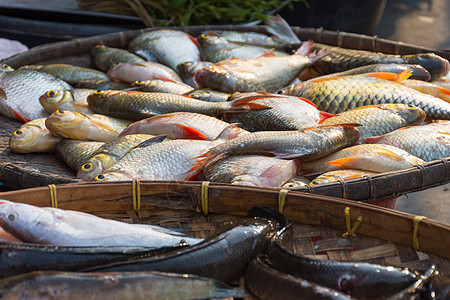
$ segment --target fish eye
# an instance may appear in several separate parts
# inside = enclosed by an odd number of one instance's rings
[[[97,90],[93,93],[96,94],[103,94],[104,92],[104,90]]]
[[[415,105],[409,104],[406,106],[411,109],[416,109],[417,107]]]
[[[23,131],[19,130],[16,130],[14,133],[15,136],[19,136],[23,135]]]
[[[59,114],[64,114],[67,113],[63,110],[57,110],[56,113]]]
[[[53,97],[58,93],[56,91],[52,90],[51,90],[47,92],[47,96],[49,97]]]
[[[92,164],[90,163],[86,163],[84,164],[83,164],[81,168],[83,171],[87,171],[91,169],[92,168]]]
[[[287,183],[289,184],[285,184],[284,187],[295,187],[295,183]]]
[[[17,219],[17,215],[13,213],[7,215],[7,219],[11,222],[13,222]]]
[[[102,174],[101,174],[97,176],[96,175],[95,180],[100,181],[107,179],[106,178],[106,176]]]
[[[5,64],[2,64],[2,69],[9,69],[10,68],[9,65]]]

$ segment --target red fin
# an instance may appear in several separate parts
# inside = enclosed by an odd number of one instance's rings
[[[326,162],[326,164],[329,164],[343,168],[353,168],[355,167],[353,166],[363,159],[360,157],[346,157],[342,158],[331,161]]]
[[[213,159],[214,159],[214,154],[210,151],[208,151],[198,156],[191,159],[191,160],[195,159],[199,159],[193,164],[192,168],[187,172],[190,172],[195,171],[199,173],[207,163]]]
[[[319,113],[320,121],[319,119],[319,124],[321,124],[327,119],[331,117],[338,116],[340,115],[336,114],[332,114],[327,112],[321,111]]]
[[[270,109],[271,107],[264,105],[255,103],[251,103],[251,101],[255,100],[260,98],[250,97],[249,98],[237,99],[230,102],[231,103],[231,107],[226,110],[225,112],[245,112],[253,110],[259,110]],[[268,97],[264,97],[262,98],[266,98]]]
[[[437,86],[433,88],[437,89],[436,90],[445,95],[450,95],[450,90],[439,86]]]
[[[187,34],[190,40],[198,47],[200,47],[199,43],[196,38],[195,38],[189,34]]]
[[[362,74],[361,75],[387,80],[399,83],[405,80],[411,76],[413,71],[408,67],[409,68],[405,70],[400,73],[396,74],[397,73],[383,72],[378,72]]]
[[[304,101],[305,102],[306,102],[316,108],[318,107],[312,102],[312,101],[305,98],[300,97],[296,97]]]
[[[354,127],[363,126],[362,124],[358,123],[343,123],[345,124],[329,125],[324,125],[319,127],[337,127],[341,126],[342,127]],[[311,128],[307,128],[305,129],[318,128],[316,127],[312,127]],[[303,128],[302,130],[304,130]]]
[[[311,51],[314,45],[314,42],[311,40],[308,41],[303,43],[302,44],[298,49],[297,49],[295,53],[296,55],[300,55],[307,56]]]
[[[174,80],[162,77],[156,77],[153,79],[158,80],[170,82],[178,83],[180,83]]]
[[[15,118],[24,123],[26,123],[30,121],[32,120],[27,118],[26,118],[21,115],[19,114],[21,113],[19,113],[13,109],[11,109],[11,112],[14,114]]]
[[[267,51],[262,55],[259,57],[273,57],[278,56],[274,54],[274,49],[270,49]]]
[[[360,143],[367,144],[376,144],[380,137],[381,136],[373,136],[375,137],[370,137],[362,139],[359,140]]]
[[[183,130],[184,136],[183,134],[183,139],[184,139],[205,140],[208,139],[210,139],[197,130],[189,126],[182,124],[177,124],[178,127]]]
[[[6,100],[7,100],[7,96],[6,93],[3,88],[0,87],[0,98]]]
[[[228,125],[219,133],[219,134],[214,140],[222,139],[227,140],[232,139],[236,137],[236,133],[232,131],[236,128],[238,128],[238,123],[233,123]]]
[[[335,80],[351,76],[353,76],[354,75],[350,75],[348,76],[341,76],[329,77],[319,78],[315,78],[308,80],[308,82],[319,83],[319,82],[323,82],[331,80]]]

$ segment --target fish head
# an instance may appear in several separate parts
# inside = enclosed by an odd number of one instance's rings
[[[305,82],[301,82],[296,84],[290,85],[284,88],[277,91],[276,90],[276,94],[285,95],[290,95],[300,97],[306,89],[307,88],[307,84]]]
[[[103,173],[95,177],[94,180],[99,182],[108,181],[129,181],[133,179],[126,174],[121,172],[109,172],[107,173]]]
[[[399,115],[411,125],[420,124],[424,121],[426,117],[426,113],[420,108],[410,104],[382,104],[381,106],[380,104],[380,109],[387,109],[392,111]]]
[[[85,163],[80,167],[77,173],[77,178],[84,180],[92,180],[99,175],[105,172],[107,168],[113,165],[115,162],[110,156],[102,153],[101,153],[92,157]]]
[[[194,80],[198,87],[201,88],[205,87],[209,87],[220,90],[221,87],[228,82],[230,82],[229,85],[233,86],[232,79],[229,73],[226,69],[220,66],[214,65],[209,65],[211,66],[204,67],[200,69],[195,73]]]
[[[45,122],[47,128],[51,131],[53,131],[52,129],[56,128],[57,129],[69,127],[73,127],[76,123],[79,123],[82,118],[82,114],[66,110],[57,110],[48,117],[47,118]]]
[[[2,64],[1,67],[0,72],[7,72],[14,71],[14,69],[8,65],[6,64]]]
[[[23,153],[28,153],[29,149],[33,149],[39,141],[44,131],[47,132],[46,130],[37,126],[32,125],[28,126],[23,126],[14,132],[11,137],[9,142],[9,146],[14,152]]]
[[[73,98],[70,92],[65,90],[49,90],[41,96],[39,97],[39,101],[44,108],[50,112],[54,112],[55,111],[63,104],[73,100]]]

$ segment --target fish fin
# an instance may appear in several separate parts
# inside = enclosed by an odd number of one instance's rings
[[[225,139],[223,140],[228,140],[228,138],[226,138],[226,136],[233,128],[237,128],[240,123],[231,123],[233,124],[228,124],[219,134],[214,140]]]
[[[340,79],[348,77],[354,75],[350,75],[346,76],[335,76],[331,77],[315,78],[308,80],[308,82],[316,83],[323,82],[327,81]]]
[[[360,139],[359,142],[365,144],[376,144],[378,141],[380,137],[381,136],[372,136],[374,137],[363,138],[365,139]]]
[[[312,49],[313,49],[314,43],[312,40],[308,40],[308,41],[302,43],[302,45],[296,50],[294,54],[298,55],[307,56],[311,53]]]
[[[134,147],[132,148],[134,149],[138,148],[142,148],[164,141],[167,136],[168,135],[158,135],[142,142]]]
[[[277,165],[272,165],[269,167],[261,173],[259,177],[273,177],[280,173],[281,168]],[[288,161],[287,159],[286,161]]]
[[[270,49],[261,55],[260,57],[273,57],[278,56],[274,54],[274,50],[276,49],[273,48],[271,49]]]
[[[323,125],[319,127],[340,127],[338,126],[347,127],[354,127],[363,126],[363,124],[359,123],[342,123],[344,124],[330,125]],[[315,127],[311,127],[309,128],[302,129],[300,130],[305,130],[313,128],[317,128]]]
[[[413,72],[411,68],[407,67],[409,68],[405,70],[400,73],[396,74],[397,73],[383,72],[378,72],[362,74],[360,75],[371,77],[382,79],[399,83],[407,79],[411,76]]]
[[[101,128],[103,128],[108,131],[111,132],[119,134],[113,127],[101,122],[102,121],[95,120],[94,118],[87,114],[81,113],[78,114],[82,115],[88,119],[94,124],[100,127]]]
[[[198,47],[200,47],[200,45],[197,39],[192,36],[189,34],[187,34],[190,40]]]
[[[290,25],[279,15],[272,15],[264,22],[267,26],[267,31],[279,41],[283,43],[295,44],[296,43],[301,43],[301,41],[292,29]]]
[[[30,121],[32,120],[30,119],[29,119],[21,115],[20,113],[13,109],[11,109],[11,111],[16,119],[24,123],[26,123]]]
[[[450,90],[439,86],[435,86],[437,87],[433,87],[442,94],[446,95],[450,95]]]
[[[180,83],[176,81],[168,78],[160,77],[155,77],[155,80],[158,80],[170,82],[178,83]]]
[[[202,171],[204,166],[209,163],[222,159],[226,155],[224,154],[220,154],[216,155],[210,150],[200,155],[190,159],[190,160],[197,159],[199,159],[197,161],[193,163],[192,167],[187,171],[190,172],[195,171],[197,175],[198,174]]]
[[[311,105],[316,108],[318,107],[312,102],[312,101],[305,98],[300,97],[296,97],[307,103]]]
[[[4,89],[0,87],[0,99],[7,100],[7,96],[5,91]]]
[[[209,138],[199,131],[189,126],[182,124],[178,124],[175,126],[177,126],[182,130],[184,135],[183,138],[186,139],[202,140],[206,140],[209,139]]]
[[[343,168],[354,168],[354,166],[358,164],[362,159],[361,157],[343,157],[345,158],[341,158],[334,160],[326,162],[326,164],[329,164]]]
[[[327,112],[321,111],[319,111],[319,116],[320,120],[319,120],[318,124],[322,124],[325,120],[331,117],[338,116],[340,115],[336,114],[332,114]]]
[[[73,104],[72,102],[73,106],[87,108],[90,106],[88,104],[84,103],[73,102]]]
[[[271,109],[271,107],[264,105],[250,102],[259,98],[250,97],[248,98],[237,99],[230,102],[231,106],[223,112],[246,112],[250,111],[257,110]]]

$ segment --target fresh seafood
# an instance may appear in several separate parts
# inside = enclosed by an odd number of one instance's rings
[[[85,161],[77,171],[77,178],[84,180],[92,180],[98,175],[105,172],[110,167],[123,157],[128,151],[144,141],[154,137],[153,135],[143,134],[130,134],[115,139],[103,145],[96,150],[89,159]]]
[[[45,118],[39,118],[31,121],[24,124],[11,135],[9,143],[9,147],[13,152],[20,153],[47,152],[53,151],[54,148],[57,142],[58,142],[62,139],[58,136],[52,135],[45,125]]]
[[[223,142],[220,140],[215,141],[199,140],[173,140],[160,143],[160,139],[157,137],[137,146],[105,172],[94,178],[98,181],[111,181],[136,179],[147,180],[191,180],[197,177],[199,171],[191,170],[196,161],[195,157],[208,150],[212,147]]]
[[[330,171],[320,175],[312,180],[310,184],[311,185],[327,183],[336,181],[341,180],[346,180],[365,177],[366,176],[371,176],[379,173],[373,172],[361,170],[346,169],[344,170],[338,170]]]
[[[163,134],[172,139],[206,139],[213,140],[217,138],[231,139],[249,132],[236,126],[232,126],[228,123],[220,120],[214,117],[195,113],[183,112],[176,112],[174,113],[161,115],[141,120],[131,124],[123,130],[120,136],[142,133],[155,135],[159,135]]]
[[[301,162],[326,156],[338,150],[356,143],[359,138],[359,133],[355,124],[345,124],[347,125],[326,126],[309,128],[296,131],[263,131],[250,133],[222,143],[212,148],[197,158],[201,159],[195,166],[199,168],[211,160],[219,158],[225,155],[236,155],[253,154],[268,155],[286,159],[293,158],[298,158]]]
[[[9,233],[3,230],[4,229],[0,227],[0,243],[5,242],[9,245],[11,245],[11,243],[21,243],[23,242]],[[0,279],[3,274],[3,270],[1,273],[0,271]]]
[[[200,35],[197,39],[201,48],[202,58],[210,62],[216,63],[233,58],[244,59],[254,59],[263,55],[271,51],[269,48],[260,46],[255,46],[238,43],[230,41],[227,39],[211,32]],[[275,51],[274,54],[278,56],[287,56],[288,54],[283,51]]]
[[[162,64],[154,62],[140,62],[138,63],[122,63],[111,68],[107,73],[108,77],[113,81],[120,82],[132,83],[136,81],[140,81],[151,80],[161,78],[165,78],[173,80],[179,82],[183,82],[176,72]]]
[[[114,82],[109,80],[87,80],[80,82],[74,87],[83,89],[104,90],[120,90],[129,89],[131,88],[129,84],[125,83],[118,82]]]
[[[278,56],[271,53],[267,53],[261,57],[250,59],[231,58],[200,69],[196,73],[194,79],[199,88],[211,88],[228,93],[235,92],[261,91],[274,92],[291,83],[299,74],[303,70],[321,57],[327,54],[326,52],[314,53],[310,53],[313,42],[305,43],[295,54],[288,56]]]
[[[274,223],[264,220],[255,220],[251,219],[232,223],[224,227],[206,240],[196,245],[161,255],[147,258],[137,259],[132,259],[126,262],[120,263],[113,263],[88,269],[88,271],[102,272],[119,271],[161,271],[168,272],[185,273],[208,277],[227,282],[237,279],[244,274],[248,264],[253,258],[265,251],[271,238],[276,230]]]
[[[104,72],[106,72],[110,69],[116,65],[121,63],[140,62],[144,62],[144,59],[124,49],[110,47],[103,45],[99,44],[92,48],[90,52],[90,59],[93,64],[99,69]]]
[[[373,105],[363,106],[350,110],[342,112],[337,116],[331,117],[320,122],[323,125],[332,125],[348,123],[359,123],[363,125],[357,129],[360,131],[360,139],[384,134],[395,130],[402,127],[421,124],[424,120],[426,116],[425,112],[421,109],[414,106],[403,104],[381,104],[377,105]]]
[[[225,183],[229,183],[237,185],[257,186],[266,187],[278,187],[287,181],[295,177],[299,170],[299,163],[295,159],[291,160],[286,160],[267,156],[257,155],[237,155],[218,160],[206,165],[203,169],[203,176],[209,181]]]
[[[136,81],[131,85],[137,87],[139,91],[148,92],[161,92],[165,93],[184,94],[189,92],[193,90],[192,86],[180,82],[165,78],[157,78],[152,80]]]
[[[178,72],[184,81],[184,82],[193,87],[197,87],[194,81],[194,76],[198,69],[214,64],[212,62],[202,61],[187,61],[180,63],[177,67]]]
[[[450,103],[450,90],[444,88],[430,82],[426,82],[421,80],[406,79],[408,80],[403,81],[402,84],[423,93],[428,94],[446,101]]]
[[[44,271],[45,272],[36,271],[31,273],[20,275],[0,281],[0,287],[3,297],[11,299],[52,299],[56,294],[58,299],[81,299],[92,300],[101,298],[108,299],[160,299],[168,300],[224,298],[243,295],[245,291],[234,288],[216,280],[192,275],[155,272],[123,272],[94,274]]]
[[[218,115],[228,112],[244,112],[261,109],[266,109],[269,107],[243,100],[239,100],[228,102],[217,102],[212,103],[194,99],[187,96],[165,93],[156,93],[112,91],[98,91],[89,96],[87,100],[91,108],[94,112],[120,118],[124,118],[134,120],[139,120],[157,115],[178,112],[190,112],[208,115]]]
[[[172,70],[177,71],[177,65],[184,62],[191,61],[200,61],[200,52],[197,41],[191,36],[183,31],[168,29],[161,29],[144,32],[132,40],[129,45],[129,50],[143,57],[149,61],[157,61],[171,68]]]
[[[422,126],[413,126],[401,128],[386,134],[380,136],[368,138],[361,140],[362,143],[384,144],[394,146],[402,149],[407,152],[420,158],[427,162],[443,158],[450,157],[450,122],[445,123],[433,123]]]
[[[319,111],[314,104],[307,100],[299,97],[274,95],[262,92],[258,93],[236,93],[229,97],[230,100],[239,99],[243,100],[247,99],[255,103],[270,107],[270,109],[240,114],[225,114],[224,120],[230,123],[239,123],[241,127],[249,131],[276,130],[297,130],[305,128],[318,126],[320,122],[334,115],[328,113]],[[349,123],[351,122],[342,122]]]
[[[66,139],[59,142],[55,145],[55,155],[65,162],[72,170],[77,171],[93,154],[96,150],[104,144],[103,142],[83,141]]]
[[[356,169],[380,173],[404,169],[425,163],[425,161],[409,153],[404,150],[394,146],[381,144],[362,144],[344,148],[329,155],[313,161],[303,162],[300,168],[306,173],[319,173],[341,169]]]
[[[23,66],[19,69],[35,70],[40,72],[49,74],[62,80],[68,83],[73,86],[80,82],[87,80],[108,80],[106,74],[98,70],[67,64],[51,64],[47,65],[31,65]]]
[[[281,187],[294,188],[305,186],[310,184],[311,180],[301,176],[297,176],[285,182]]]
[[[425,53],[409,55],[394,55],[368,51],[341,48],[315,43],[315,50],[323,50],[330,51],[330,54],[322,58],[312,66],[308,68],[308,72],[314,77],[344,71],[365,65],[383,63],[412,64],[416,64],[420,65],[430,73],[432,80],[439,78],[448,73],[450,69],[450,65],[449,61],[433,53]],[[302,78],[305,79],[312,78],[309,75],[308,78]]]
[[[51,133],[62,137],[80,140],[88,140],[104,142],[110,141],[116,138],[119,134],[131,121],[110,117],[99,114],[84,114],[63,110],[57,110],[46,119],[45,124]]]
[[[228,101],[230,94],[210,89],[195,89],[195,90],[185,93],[187,96],[200,100],[208,102],[223,102]]]
[[[44,108],[48,113],[52,113],[58,110],[67,110],[80,113],[89,114],[94,113],[91,111],[87,102],[87,96],[96,91],[92,89],[72,89],[70,90],[49,90],[39,97],[39,101]]]
[[[279,271],[340,291],[358,299],[365,299],[386,298],[408,287],[420,278],[417,274],[406,269],[402,269],[361,262],[342,262],[336,261],[311,259],[301,256],[297,256],[287,251],[284,245],[285,241],[279,240],[286,238],[277,236],[266,252],[269,260],[269,266]]]
[[[0,72],[0,113],[8,117],[19,120],[25,123],[33,119],[44,118],[49,115],[44,109],[39,102],[39,97],[47,91],[52,90],[71,89],[71,85],[51,75],[32,70],[15,70],[7,72]]]
[[[387,73],[374,73],[333,78],[318,79],[317,81],[312,80],[293,85],[279,91],[279,93],[300,96],[310,100],[317,105],[318,109],[331,113],[338,113],[358,107],[369,105],[389,103],[405,104],[418,107],[425,111],[428,117],[438,119],[450,119],[450,103],[438,98],[417,91],[401,84],[398,84],[409,77],[409,71],[405,71],[399,74]]]
[[[36,271],[76,271],[96,265],[119,261],[124,261],[132,257],[152,256],[186,247],[185,244],[168,247],[156,248],[120,246],[110,247],[71,247],[24,243],[16,239],[17,243],[13,244],[9,242],[0,242],[0,279],[15,275]]]
[[[448,90],[450,90],[450,79],[445,79],[444,78],[440,79],[431,81],[432,84],[436,84],[437,85]]]
[[[199,243],[203,239],[192,238],[182,235],[178,232],[154,225],[132,224],[102,218],[86,213],[49,207],[42,208],[26,204],[0,200],[0,225],[6,230],[26,242],[59,246],[123,246],[158,247],[172,246],[178,244],[183,240],[191,245]]]
[[[263,256],[259,256],[251,261],[245,275],[245,282],[248,289],[261,300],[282,299],[291,300],[298,299],[300,294],[302,299],[354,299],[346,294],[333,289],[316,284],[301,278],[302,277],[297,277],[278,271],[270,266],[267,257]]]

